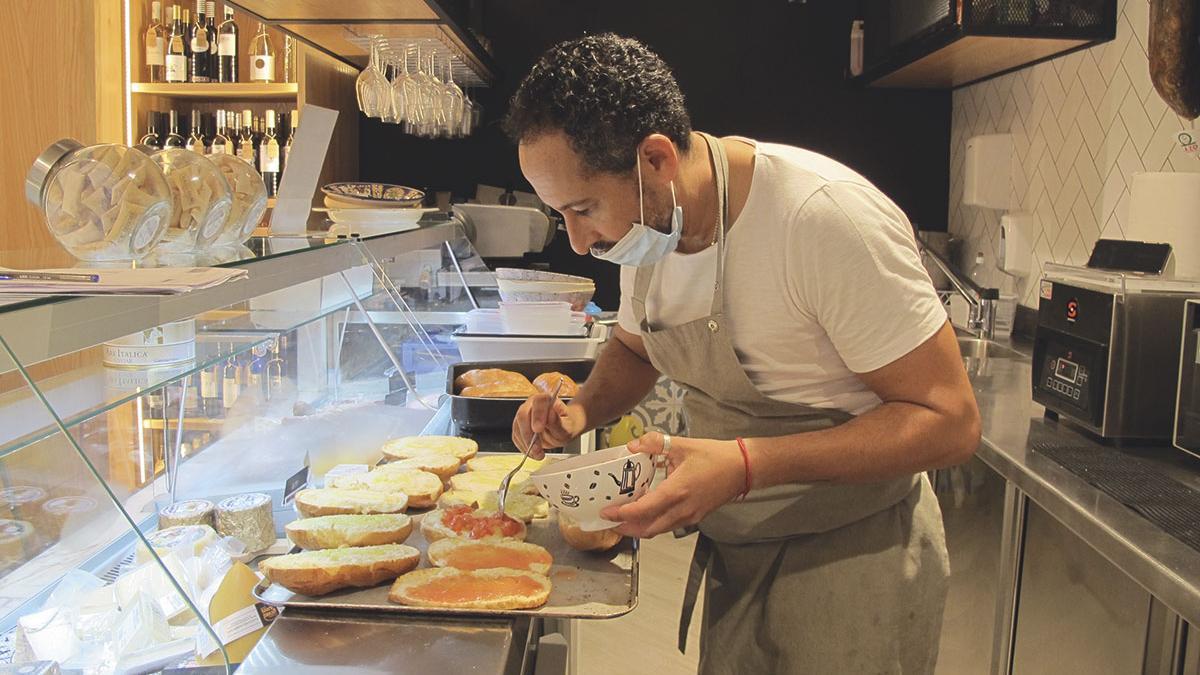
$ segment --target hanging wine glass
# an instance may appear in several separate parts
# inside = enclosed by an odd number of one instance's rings
[[[377,118],[381,117],[381,102],[379,94],[383,86],[387,84],[379,64],[379,36],[372,36],[370,44],[370,52],[368,65],[356,79],[356,95],[359,108],[364,115]]]
[[[380,118],[385,123],[394,124],[398,122],[398,114],[394,104],[393,91],[393,80],[397,72],[394,56],[389,52],[385,59],[383,86],[379,93],[381,112]]]
[[[447,56],[445,63],[446,80],[443,87],[442,100],[442,106],[446,112],[445,124],[443,128],[445,135],[452,137],[460,136],[463,116],[464,96],[462,89],[455,84],[453,77],[453,57]]]

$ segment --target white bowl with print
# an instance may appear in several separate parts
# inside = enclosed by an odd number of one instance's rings
[[[653,457],[643,453],[630,453],[625,445],[588,453],[551,463],[532,473],[531,480],[541,495],[562,512],[571,516],[585,532],[610,529],[620,524],[600,518],[600,511],[609,506],[618,506],[634,501],[646,493],[654,476]]]

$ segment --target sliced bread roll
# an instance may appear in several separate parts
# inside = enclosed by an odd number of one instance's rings
[[[306,517],[348,514],[372,514],[403,513],[409,504],[409,497],[402,492],[396,493],[389,493],[370,490],[354,489],[321,488],[300,490],[294,499],[297,510]]]
[[[411,606],[495,610],[529,609],[542,606],[547,602],[552,588],[549,577],[535,573],[505,569],[466,571],[446,567],[422,569],[405,574],[394,582],[388,595],[389,601]]]
[[[474,440],[447,436],[411,436],[389,440],[382,448],[383,455],[390,459],[407,459],[421,455],[434,454],[451,454],[463,461],[474,457],[478,451],[478,445]]]
[[[481,456],[468,460],[466,464],[468,471],[501,471],[506,472],[510,471],[520,464],[523,456],[521,453],[509,453],[507,454]],[[548,457],[541,460],[530,459],[526,460],[522,468],[523,472],[533,472],[548,463],[556,460]]]
[[[429,543],[449,537],[472,539],[501,538],[524,540],[528,531],[524,523],[514,518],[474,509],[468,506],[460,506],[446,509],[436,509],[424,515],[420,522],[420,531]]]
[[[378,470],[363,473],[340,476],[333,479],[333,488],[371,490],[388,493],[402,493],[408,495],[408,506],[415,508],[433,506],[443,491],[443,482],[437,475],[415,469],[396,469],[384,471]]]
[[[609,550],[615,546],[621,541],[622,537],[615,529],[611,529],[596,531],[585,531],[580,528],[577,522],[560,512],[557,519],[560,532],[564,540],[573,548],[580,551],[588,551],[601,552]]]
[[[277,583],[294,592],[312,596],[325,594],[343,588],[373,586],[415,569],[420,559],[419,550],[399,543],[376,546],[311,551],[268,558],[259,564],[259,570],[273,583]]]
[[[292,542],[304,549],[313,550],[403,543],[410,535],[413,529],[412,519],[404,514],[377,514],[373,515],[337,515],[300,519],[285,525],[286,534]]]
[[[485,540],[479,541],[456,538],[445,538],[430,544],[427,554],[430,563],[437,567],[450,567],[462,570],[473,570],[502,568],[528,571],[547,575],[553,563],[552,555],[543,547],[525,542],[508,540]]]
[[[455,490],[463,490],[473,492],[484,492],[497,491],[508,471],[470,471],[452,476],[449,481],[450,487]],[[537,494],[536,488],[530,479],[531,472],[522,470],[513,476],[509,489],[510,494],[522,493],[529,494]]]
[[[384,471],[409,470],[414,469],[434,474],[444,481],[456,474],[461,466],[461,461],[452,454],[442,454],[431,454],[400,460],[396,460],[376,468],[375,472]]]
[[[528,524],[536,519],[549,517],[549,502],[539,495],[530,495],[510,490],[505,507],[505,513]],[[498,495],[497,491],[483,492],[475,492],[456,490],[451,490],[444,493],[438,500],[438,506],[444,508],[456,506],[469,506],[489,512],[496,512],[498,508]]]

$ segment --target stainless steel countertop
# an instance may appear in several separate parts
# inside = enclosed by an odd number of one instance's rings
[[[1046,442],[1101,447],[1097,442],[1063,423],[1044,419],[1044,408],[1032,401],[1030,359],[991,358],[987,366],[987,374],[972,379],[982,418],[983,441],[978,451],[979,457],[1030,497],[1040,507],[1048,512],[1192,625],[1200,625],[1200,553],[1164,532],[1160,528],[1050,459],[1032,450],[1033,443]],[[1169,446],[1154,448],[1124,448],[1120,451],[1151,461],[1157,470],[1196,489],[1200,489],[1200,462]],[[1028,355],[1030,347],[1019,343],[1012,346]]]

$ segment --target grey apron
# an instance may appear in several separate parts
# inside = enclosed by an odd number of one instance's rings
[[[702,573],[707,572],[700,664],[701,673],[787,672],[792,673],[931,673],[935,664],[949,570],[940,510],[927,479],[922,474],[866,485],[790,484],[752,490],[744,501],[726,504],[703,518],[683,604],[679,640],[682,652]],[[830,428],[853,418],[848,412],[774,400],[759,393],[738,361],[723,315],[723,273],[728,212],[728,162],[719,140],[703,134],[712,153],[719,208],[716,280],[710,315],[672,328],[656,329],[648,322],[645,301],[657,265],[638,268],[631,302],[650,361],[662,373],[688,389],[684,404],[691,437],[729,440],[739,437],[774,437]]]

